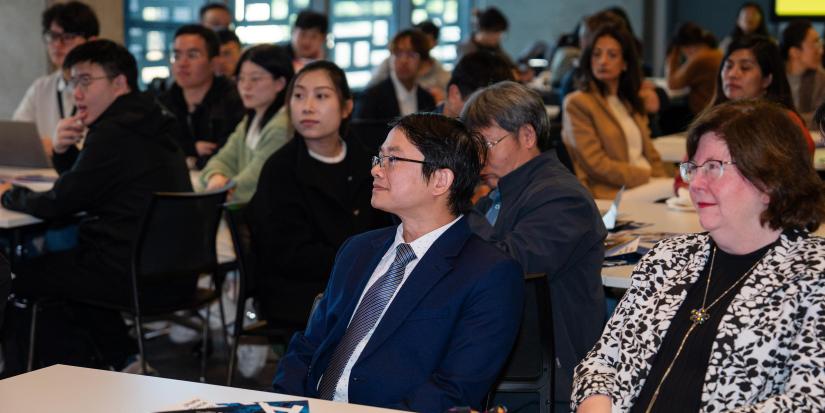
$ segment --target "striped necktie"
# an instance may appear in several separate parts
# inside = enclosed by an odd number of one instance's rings
[[[322,399],[332,400],[337,386],[342,374],[356,347],[373,328],[385,309],[403,279],[406,265],[417,257],[409,244],[402,243],[397,246],[395,258],[387,271],[368,289],[356,311],[343,337],[336,347],[329,364],[326,369],[319,385],[319,394]]]

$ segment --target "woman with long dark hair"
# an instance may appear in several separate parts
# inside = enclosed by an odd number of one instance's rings
[[[625,29],[614,25],[608,25],[599,29],[594,35],[592,44],[586,48],[580,60],[581,90],[570,94],[564,101],[563,139],[573,160],[577,176],[596,198],[613,198],[621,187],[634,187],[647,183],[651,176],[663,176],[664,172],[660,157],[651,141],[647,113],[640,95],[641,75],[638,56],[633,38]]]
[[[247,113],[218,153],[212,157],[201,172],[201,182],[208,190],[223,187],[230,181],[234,181],[236,185],[232,196],[233,200],[246,203],[254,194],[261,168],[270,155],[287,142],[291,135],[286,110],[283,110],[285,90],[294,74],[290,60],[284,48],[272,45],[258,45],[244,51],[236,68],[237,87]]]

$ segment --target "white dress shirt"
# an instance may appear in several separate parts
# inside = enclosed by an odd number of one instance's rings
[[[358,344],[355,348],[343,371],[337,384],[333,398],[334,401],[348,402],[348,387],[351,370],[369,341],[376,328],[380,323],[387,310],[417,264],[437,239],[463,216],[463,214],[451,222],[424,235],[409,243],[416,257],[406,265],[403,278],[401,282],[372,328]],[[397,246],[403,242],[403,222],[397,229],[394,241],[378,264],[363,291],[355,308],[357,309],[369,289],[390,267],[395,258]],[[350,322],[355,313],[354,310]]]
[[[61,70],[58,70],[49,75],[43,76],[35,80],[26,92],[23,98],[14,113],[12,119],[19,121],[35,122],[39,136],[54,138],[57,124],[61,119],[60,108],[58,104],[58,91],[60,95],[63,112],[63,117],[71,116],[75,107],[72,89],[63,78]]]
[[[418,111],[417,95],[418,87],[417,83],[411,90],[407,90],[405,86],[399,81],[393,69],[391,70],[390,75],[394,86],[396,98],[397,99],[401,116],[405,116],[414,113]]]

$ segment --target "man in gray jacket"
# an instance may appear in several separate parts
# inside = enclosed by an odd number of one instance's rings
[[[460,116],[469,129],[481,135],[488,145],[487,158],[481,177],[493,190],[478,201],[469,217],[472,230],[516,259],[527,273],[544,273],[549,284],[553,317],[556,360],[555,410],[569,409],[573,369],[598,340],[605,322],[605,298],[600,275],[604,252],[603,242],[606,232],[597,208],[590,194],[558,159],[555,152],[549,149],[549,122],[540,96],[525,86],[506,80],[472,94]]]

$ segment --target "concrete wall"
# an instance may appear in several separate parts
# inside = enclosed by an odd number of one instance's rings
[[[3,40],[0,44],[0,56],[4,56],[0,62],[0,119],[9,119],[31,82],[38,77],[48,72],[47,58],[40,34],[40,16],[45,4],[45,0],[1,0],[0,5],[0,36]]]
[[[38,77],[46,74],[53,70],[50,66],[41,37],[40,17],[44,9],[55,2],[52,0],[0,0],[0,36],[3,40],[0,44],[0,56],[4,56],[0,64],[0,119],[9,119],[30,84]],[[123,0],[88,0],[86,1],[96,12],[101,24],[101,36],[122,43],[124,38],[123,11]]]
[[[510,27],[503,46],[514,59],[521,52],[536,40],[543,40],[552,46],[561,34],[572,31],[582,17],[608,7],[615,6],[621,6],[627,11],[637,37],[642,37],[643,15],[643,0],[478,0],[475,5],[480,8],[494,6],[500,9],[507,17],[510,23]]]

